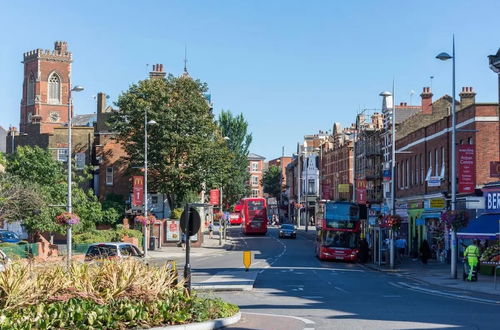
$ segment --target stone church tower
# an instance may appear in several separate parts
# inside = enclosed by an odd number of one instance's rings
[[[55,41],[54,51],[38,49],[25,53],[23,58],[24,70],[23,88],[20,112],[21,116],[20,121],[20,133],[37,134],[48,133],[52,133],[55,127],[59,127],[68,122],[68,104],[69,96],[72,55],[68,50],[66,41]]]

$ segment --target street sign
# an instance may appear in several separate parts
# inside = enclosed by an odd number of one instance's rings
[[[245,267],[247,272],[251,264],[251,251],[243,251],[243,264]]]
[[[186,223],[187,217],[185,216],[185,212],[182,213],[180,221],[180,226],[183,233],[184,233],[188,236],[192,236],[198,233],[199,230],[201,225],[201,218],[198,212],[195,208],[190,208],[188,226],[186,226]]]

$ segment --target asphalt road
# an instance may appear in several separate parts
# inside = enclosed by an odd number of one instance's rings
[[[500,305],[495,303],[494,298],[483,295],[474,300],[464,298],[460,293],[421,284],[405,277],[373,271],[360,265],[336,262],[322,262],[314,257],[312,234],[299,233],[298,238],[284,240],[277,237],[277,229],[271,229],[266,236],[242,237],[239,228],[230,229],[232,237],[237,237],[237,244],[234,250],[224,253],[214,250],[213,255],[193,257],[192,265],[195,276],[203,276],[226,270],[242,267],[242,250],[253,250],[254,257],[252,268],[260,270],[252,292],[216,292],[208,294],[219,296],[240,306],[244,316],[240,322],[228,329],[437,329],[500,329]]]

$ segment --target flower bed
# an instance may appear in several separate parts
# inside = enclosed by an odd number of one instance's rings
[[[181,283],[176,284],[176,273],[166,266],[153,267],[134,260],[116,261],[110,260],[98,265],[80,264],[73,264],[69,270],[59,265],[45,265],[38,267],[24,263],[14,263],[0,274],[0,329],[21,329],[34,328],[41,329],[92,328],[107,329],[144,328],[156,326],[200,322],[212,319],[232,316],[238,312],[238,307],[218,299],[209,299],[187,294]]]

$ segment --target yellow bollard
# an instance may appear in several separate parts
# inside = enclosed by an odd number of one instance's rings
[[[246,270],[247,271],[248,271],[251,265],[251,251],[243,251],[243,265],[245,266]]]

